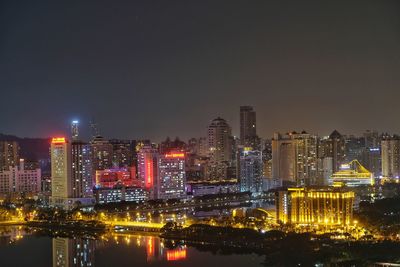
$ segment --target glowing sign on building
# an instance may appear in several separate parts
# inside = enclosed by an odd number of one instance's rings
[[[168,158],[184,158],[185,156],[185,154],[183,153],[168,153],[170,154],[165,154],[165,157]]]
[[[52,144],[62,144],[66,143],[66,141],[64,137],[55,137],[53,138],[52,139]]]
[[[187,253],[186,249],[177,249],[175,250],[171,250],[167,251],[167,261],[174,261],[186,259],[187,255]]]
[[[151,156],[152,155],[146,155],[145,160],[145,186],[147,189],[152,188],[154,179],[153,168],[153,160]]]

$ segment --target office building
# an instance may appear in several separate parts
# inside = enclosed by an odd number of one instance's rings
[[[317,156],[318,140],[316,136],[307,133],[303,131],[302,133],[293,132],[283,135],[275,133],[272,142],[272,178],[276,180],[281,180],[284,184],[291,185],[311,185],[316,184],[318,173],[318,158]]]
[[[240,145],[247,147],[251,147],[256,150],[259,149],[260,142],[258,136],[257,137],[256,122],[256,113],[253,108],[252,106],[241,106],[240,109]]]
[[[243,147],[238,149],[238,157],[237,176],[239,181],[240,187],[240,191],[243,192],[259,193],[262,192],[263,178],[263,168],[262,153],[249,147]]]
[[[185,160],[185,153],[178,151],[171,151],[165,154],[161,154],[159,158],[159,173],[158,177],[159,181],[158,186],[158,194],[157,198],[162,199],[178,199],[186,197],[186,183]]]
[[[158,149],[153,146],[154,145],[149,144],[145,144],[141,146],[138,152],[138,179],[140,183],[142,188],[144,188],[149,191],[150,195],[148,196],[152,199],[157,199],[158,189],[158,160],[159,156]]]
[[[382,137],[381,146],[382,168],[382,176],[385,178],[393,178],[398,179],[400,176],[400,137],[395,135],[393,136],[386,135]]]
[[[291,188],[277,192],[276,195],[276,218],[278,223],[311,226],[325,226],[329,227],[336,226],[347,226],[353,223],[352,217],[353,217],[354,192],[341,188],[306,188]]]
[[[71,148],[72,157],[71,155],[72,178],[72,198],[89,198],[93,197],[93,192],[94,180],[92,166],[92,154],[91,145],[76,139],[72,141]]]
[[[208,127],[208,144],[209,154],[212,162],[218,163],[225,162],[230,162],[231,158],[232,151],[231,142],[231,128],[225,120],[219,117],[214,119]]]
[[[58,138],[53,138],[51,142],[51,193],[51,204],[55,206],[67,207],[73,204],[69,201],[72,196],[72,179],[71,148],[71,144],[63,137]]]
[[[106,140],[101,136],[97,136],[90,142],[92,153],[92,167],[93,175],[94,175],[96,170],[101,170],[108,169],[112,167],[113,153],[113,147],[108,140]]]

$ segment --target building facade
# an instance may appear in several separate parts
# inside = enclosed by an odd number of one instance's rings
[[[9,169],[0,171],[0,197],[4,199],[4,198],[9,197],[14,198],[22,195],[27,196],[34,196],[41,192],[41,168],[29,169],[25,168],[24,159],[20,159],[20,163],[19,166],[9,167]]]
[[[0,141],[0,170],[9,170],[10,167],[13,167],[18,166],[19,162],[19,156],[20,148],[18,142],[14,141]]]
[[[158,189],[157,198],[162,199],[178,199],[186,197],[186,183],[185,160],[185,153],[178,151],[172,151],[165,154],[160,155],[159,162]]]
[[[390,136],[386,135],[388,136],[384,136],[381,142],[381,146],[382,168],[382,176],[385,178],[400,178],[400,136]]]
[[[347,226],[353,223],[352,217],[353,217],[354,192],[336,188],[289,188],[288,190],[280,191],[276,193],[276,217],[278,223],[289,224],[315,226]]]
[[[261,151],[256,150],[252,150],[250,147],[238,148],[238,163],[237,170],[238,174],[237,174],[240,186],[240,191],[243,192],[259,193],[262,192],[263,186],[263,164],[262,155]]]
[[[282,180],[283,184],[304,185],[315,185],[318,177],[318,140],[316,136],[304,132],[300,133],[293,132],[285,135],[275,133],[272,142],[272,178]]]

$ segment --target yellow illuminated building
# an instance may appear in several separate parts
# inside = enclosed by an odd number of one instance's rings
[[[354,192],[345,190],[341,188],[336,188],[331,187],[327,188],[290,188],[285,191],[278,191],[277,196],[276,207],[278,223],[319,226],[343,226],[350,225],[352,221],[354,196]]]
[[[339,171],[334,173],[331,177],[329,181],[330,185],[341,183],[347,186],[352,187],[363,185],[374,185],[374,175],[364,167],[356,160],[354,160],[347,164],[342,164]]]

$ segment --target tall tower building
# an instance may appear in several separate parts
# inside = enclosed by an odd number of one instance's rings
[[[19,162],[19,150],[20,150],[18,142],[14,141],[0,141],[0,170],[9,170],[10,167],[13,167],[18,166]]]
[[[71,128],[72,140],[74,141],[78,140],[79,136],[79,131],[78,127],[79,125],[79,121],[75,120],[73,120],[71,124]]]
[[[273,179],[280,179],[284,184],[307,185],[312,185],[316,183],[318,175],[318,166],[317,149],[318,140],[316,136],[305,132],[299,133],[293,132],[286,135],[282,135],[276,132],[272,141],[272,175]]]
[[[91,141],[92,155],[92,170],[94,174],[96,170],[101,170],[108,169],[112,167],[113,153],[113,147],[108,140],[106,140],[101,136],[97,136]]]
[[[332,162],[333,172],[337,172],[340,168],[341,164],[344,164],[346,161],[346,147],[345,138],[336,130],[334,130],[329,137],[329,138],[323,140],[321,143],[323,154],[321,154],[321,158],[323,158],[327,157],[332,158]]]
[[[246,147],[253,147],[253,149],[257,149],[259,144],[259,143],[256,131],[256,113],[254,110],[252,106],[241,106],[240,109],[240,144]]]
[[[51,142],[51,172],[52,188],[51,201],[52,205],[57,206],[66,207],[68,204],[68,200],[72,197],[71,160],[71,144],[63,137],[58,138],[53,138]]]
[[[93,193],[94,179],[92,168],[92,157],[91,148],[90,144],[81,141],[75,140],[71,143],[72,157],[72,198],[88,198],[93,197]]]
[[[382,167],[382,176],[386,178],[400,178],[400,136],[384,136],[381,142]]]
[[[232,153],[231,148],[230,139],[231,141],[231,128],[225,120],[219,117],[212,121],[208,128],[208,145],[210,157],[212,162],[219,163],[226,162],[230,162]]]
[[[257,193],[262,191],[263,167],[262,152],[246,147],[238,149],[238,165],[237,170],[238,174],[237,175],[239,180],[241,192],[248,192]]]
[[[185,188],[186,184],[185,159],[185,154],[181,151],[171,151],[167,153],[160,155],[159,162],[159,173],[158,177],[159,181],[158,186],[158,199],[177,199],[186,197],[186,192]]]
[[[138,152],[138,178],[141,184],[141,186],[150,192],[150,198],[154,199],[158,199],[158,162],[159,154],[157,149],[151,145],[147,144],[142,146]]]

